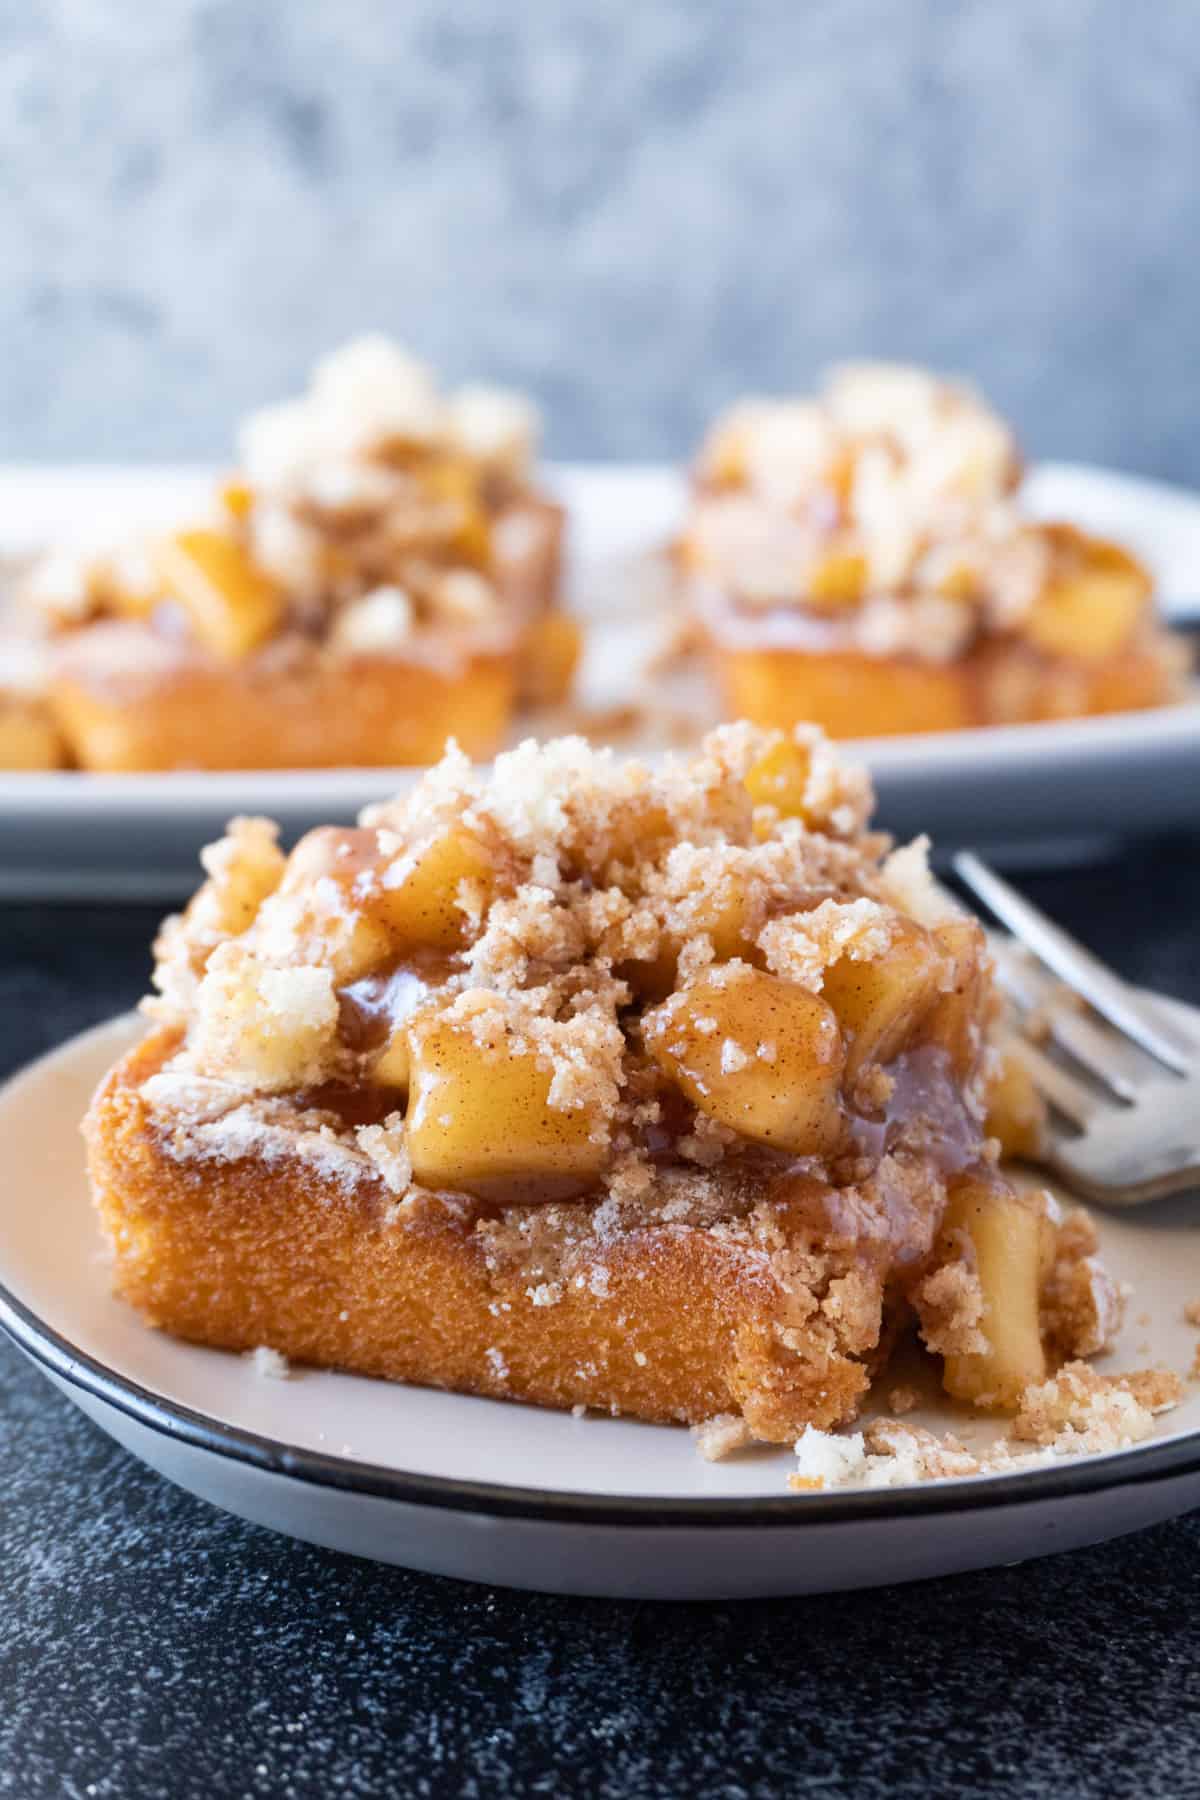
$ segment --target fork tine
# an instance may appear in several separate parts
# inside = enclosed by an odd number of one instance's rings
[[[1116,1027],[1167,1067],[1180,1074],[1189,1073],[1196,1048],[1171,1027],[1145,1010],[1131,990],[1094,956],[1035,908],[970,852],[961,852],[952,859],[955,871],[977,897],[1033,953]]]
[[[1062,1050],[1122,1102],[1134,1103],[1141,1085],[1150,1075],[1153,1065],[1145,1062],[1140,1070],[1134,1065],[1141,1053],[1105,1026],[1095,1024],[1081,1011],[1061,1002],[1061,993],[1056,997],[1056,979],[1034,962],[1001,946],[993,946],[998,983],[1020,1012],[1022,1029],[1034,1043],[1030,1016],[1044,1020],[1046,1032]]]
[[[1040,1092],[1059,1111],[1083,1129],[1095,1118],[1102,1104],[1088,1089],[1025,1037],[1019,1039],[1019,1053]]]

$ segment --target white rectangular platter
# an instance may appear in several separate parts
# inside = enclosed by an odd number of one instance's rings
[[[879,793],[881,823],[900,836],[928,830],[942,847],[1045,845],[1200,825],[1200,701],[1171,708],[1094,720],[854,742],[846,751],[870,765]],[[191,890],[198,850],[236,812],[264,812],[281,820],[289,839],[317,822],[348,820],[367,802],[387,795],[414,778],[411,771],[337,770],[320,772],[101,776],[0,774],[0,898],[169,900]],[[590,639],[584,697],[610,703],[654,646],[658,628],[638,565],[676,529],[684,496],[678,473],[660,465],[569,465],[554,467],[551,478],[571,512],[569,579],[573,603],[587,617]],[[215,472],[205,467],[0,467],[0,557],[21,556],[45,545],[184,520],[207,506]],[[1041,516],[1064,517],[1127,542],[1154,570],[1167,614],[1183,622],[1200,618],[1200,495],[1082,465],[1037,466],[1028,481],[1028,500]]]

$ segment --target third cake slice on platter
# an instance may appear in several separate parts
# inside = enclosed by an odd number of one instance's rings
[[[1150,575],[1127,550],[1064,523],[1041,523],[1024,511],[1017,491],[1022,469],[1013,432],[971,388],[914,368],[858,362],[836,370],[814,398],[744,401],[714,423],[694,464],[690,513],[678,547],[683,595],[729,713],[775,728],[814,719],[839,738],[931,731],[1141,709],[1178,698],[1188,660],[1184,645],[1164,630],[1155,613]]]

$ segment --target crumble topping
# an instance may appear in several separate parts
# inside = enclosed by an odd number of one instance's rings
[[[428,628],[489,632],[502,622],[504,546],[491,541],[504,524],[519,520],[535,553],[545,534],[547,515],[520,509],[529,491],[539,425],[534,410],[521,396],[476,385],[444,398],[427,368],[390,340],[378,335],[353,342],[318,363],[307,395],[251,417],[241,435],[243,468],[255,498],[247,517],[247,540],[257,562],[309,606],[335,601],[330,632],[332,646],[349,653],[395,649]]]
[[[758,968],[816,994],[831,963],[886,960],[899,917],[894,854],[867,829],[871,790],[863,772],[841,767],[818,732],[806,727],[787,737],[734,726],[710,735],[694,759],[651,770],[571,738],[542,747],[529,742],[499,759],[489,780],[454,750],[404,799],[369,809],[356,832],[315,831],[285,859],[269,821],[241,818],[202,858],[208,878],[183,915],[166,921],[158,939],[152,1015],[186,1034],[176,1058],[147,1090],[165,1108],[202,1086],[208,1137],[215,1135],[214,1094],[226,1090],[228,1107],[368,1077],[370,1059],[346,1037],[346,1011],[363,981],[387,983],[403,958],[404,906],[413,905],[418,945],[426,922],[456,946],[428,982],[413,966],[405,1024],[416,1056],[448,1030],[468,1043],[486,1071],[527,1057],[544,1076],[546,1114],[582,1115],[601,1190],[636,1204],[648,1186],[665,1191],[652,1143],[670,1101],[677,1158],[694,1189],[744,1146],[737,1127],[702,1105],[688,1107],[648,1054],[641,1032],[661,983],[670,988],[653,1017],[677,1052],[694,1031],[714,1038],[719,1074],[730,1080],[781,1070],[786,1047],[775,1024],[746,1039],[690,1000],[706,980],[717,1004],[733,983],[762,980]],[[411,1165],[402,1106],[359,1131],[354,1147],[398,1193]],[[790,805],[754,799],[745,782],[756,766],[785,752],[795,773]],[[866,1090],[885,1111],[896,1084],[880,1070]],[[446,856],[445,886],[421,887],[437,857]]]
[[[461,834],[463,867],[445,893],[421,904],[443,904],[460,946],[444,976],[440,1016],[461,1025],[485,1058],[531,1052],[551,1075],[549,1105],[612,1117],[628,1078],[629,1044],[620,1022],[634,995],[626,967],[674,954],[686,976],[725,957],[716,973],[725,982],[749,965],[729,956],[731,927],[746,953],[796,978],[801,940],[814,988],[824,961],[883,954],[893,910],[880,898],[882,841],[865,831],[870,791],[861,770],[839,771],[818,733],[803,729],[787,742],[810,770],[802,801],[810,823],[752,802],[743,775],[782,738],[734,727],[712,734],[695,760],[653,771],[571,738],[540,748],[531,741],[498,759],[489,781],[452,750],[408,797],[369,809],[358,832],[313,832],[285,859],[268,820],[240,819],[202,857],[208,878],[183,915],[166,921],[158,939],[152,1015],[189,1030],[177,1068],[268,1094],[313,1085],[347,1072],[337,995],[365,972],[398,960],[387,921],[446,834]],[[726,1045],[728,1067],[751,1055],[770,1064],[778,1047],[768,1036],[751,1046]]]
[[[1076,1261],[1064,1260],[1057,1264],[1042,1294],[1048,1334],[1070,1355],[1081,1357],[1099,1354],[1112,1342],[1121,1324],[1125,1306],[1125,1294],[1096,1256],[1087,1256]]]
[[[216,1074],[232,1085],[263,1093],[287,1091],[319,1082],[334,1051],[339,1013],[332,972],[326,967],[269,964],[235,939],[219,943],[209,958],[196,994],[191,1049],[193,1064],[200,1072]]]
[[[386,336],[377,333],[352,341],[317,362],[307,392],[298,399],[263,409],[247,418],[239,437],[242,464],[250,481],[263,489],[311,492],[315,481],[326,505],[352,504],[365,498],[360,483],[372,473],[369,457],[382,446],[395,444],[452,445],[481,461],[509,463],[522,470],[532,455],[538,432],[537,413],[523,396],[498,388],[470,385],[447,397],[440,396],[431,370]]]
[[[469,455],[482,463],[503,467],[517,474],[525,474],[531,465],[540,432],[540,421],[536,410],[525,396],[512,390],[484,384],[469,384],[452,395],[448,404],[448,429],[451,439]]]
[[[886,954],[891,944],[893,915],[875,900],[861,899],[850,902],[824,901],[807,914],[774,920],[761,931],[759,942],[769,968],[777,974],[815,992],[821,988],[826,967],[846,956],[852,961],[870,961]]]
[[[1076,1359],[1097,1355],[1111,1346],[1123,1322],[1130,1289],[1114,1281],[1100,1259],[1098,1235],[1093,1221],[1082,1208],[1074,1208],[1062,1220],[1057,1233],[1055,1256],[1042,1288],[1043,1315],[1047,1333],[1065,1358]]]
[[[980,1354],[988,1349],[988,1337],[981,1327],[986,1310],[985,1296],[974,1264],[974,1254],[965,1233],[956,1233],[954,1247],[964,1260],[949,1262],[933,1271],[916,1286],[913,1297],[919,1320],[922,1340],[930,1351],[943,1356]]]
[[[391,1112],[379,1125],[357,1127],[355,1134],[355,1145],[380,1174],[389,1190],[396,1195],[406,1195],[412,1185],[412,1165],[405,1138],[404,1116],[400,1111]]]
[[[1149,1434],[1151,1419],[1177,1405],[1182,1396],[1181,1382],[1172,1371],[1153,1367],[1124,1375],[1103,1376],[1081,1361],[1068,1362],[1052,1379],[1026,1390],[1012,1428],[1012,1439],[1051,1448],[1059,1454],[1112,1449],[1134,1442]]]
[[[953,896],[937,882],[929,863],[930,840],[923,835],[892,851],[885,859],[881,872],[881,882],[885,895],[891,904],[926,926],[934,926],[965,916]]]
[[[352,602],[335,618],[330,639],[332,647],[343,652],[365,654],[393,649],[407,641],[416,627],[416,613],[412,598],[405,590],[392,583],[371,590]],[[448,582],[443,582],[443,599]]]
[[[267,1346],[260,1346],[248,1353],[255,1375],[261,1378],[285,1380],[290,1377],[291,1369],[288,1359],[278,1351]]]
[[[691,1429],[698,1453],[708,1461],[718,1461],[751,1444],[753,1437],[744,1419],[734,1414],[719,1414]]]

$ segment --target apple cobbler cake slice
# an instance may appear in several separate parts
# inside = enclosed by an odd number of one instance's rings
[[[86,1120],[92,1181],[120,1292],[154,1324],[197,1342],[239,1350],[265,1345],[296,1360],[480,1394],[692,1424],[723,1415],[768,1442],[851,1419],[898,1333],[915,1322],[955,1392],[1003,1408],[1063,1357],[1100,1345],[1118,1301],[1082,1237],[999,1175],[986,1120],[993,992],[983,933],[936,889],[920,843],[896,850],[870,829],[866,774],[839,764],[816,729],[771,734],[736,725],[712,734],[693,758],[652,770],[573,740],[523,745],[482,773],[453,751],[406,797],[367,812],[359,827],[314,830],[285,857],[267,820],[241,819],[203,856],[208,880],[159,936],[152,1033],[108,1075]]]
[[[444,393],[425,366],[387,338],[369,335],[320,360],[303,395],[252,415],[240,430],[239,465],[194,525],[75,555],[64,547],[37,562],[23,595],[45,634],[49,655],[46,701],[76,763],[97,771],[367,766],[433,763],[452,736],[478,756],[490,755],[507,735],[515,706],[565,701],[581,647],[580,627],[562,604],[563,511],[537,468],[537,414],[522,394],[476,385]]]
[[[1037,520],[1020,499],[1021,460],[1013,432],[973,389],[921,369],[869,362],[835,368],[814,397],[745,400],[714,421],[694,463],[688,517],[677,547],[683,597],[730,714],[775,728],[815,719],[836,737],[916,732],[1080,716],[1156,706],[1180,697],[1189,663],[1185,644],[1165,630],[1155,610],[1150,574],[1128,550],[1067,524]]]

